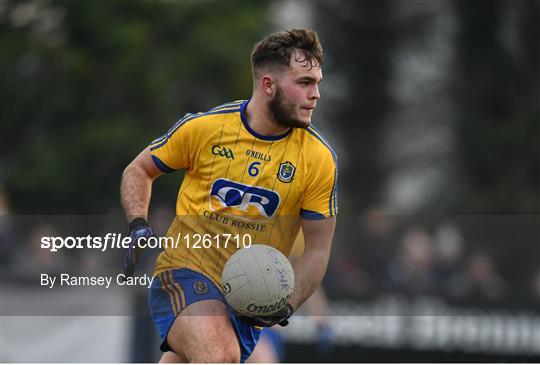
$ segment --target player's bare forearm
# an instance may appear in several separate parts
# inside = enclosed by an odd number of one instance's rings
[[[137,217],[147,218],[149,202],[150,202],[152,181],[144,171],[139,167],[130,165],[125,170],[122,176],[121,193],[122,204],[128,221],[130,221]]]
[[[296,309],[309,298],[320,284],[325,273],[328,261],[328,257],[321,252],[317,252],[317,250],[307,251],[297,259],[294,266],[295,276],[295,286],[293,296],[290,301],[291,305]]]
[[[305,252],[294,262],[295,282],[295,288],[290,303],[295,310],[310,297],[321,283],[327,268],[335,225],[335,216],[327,219],[316,221],[303,220],[302,224],[305,240]]]
[[[145,149],[127,166],[123,173],[120,190],[121,190],[121,199],[125,214],[128,220],[131,221],[135,218],[140,217],[147,219],[149,203],[150,204],[152,184],[154,179],[161,174],[161,171],[156,167],[151,158],[149,149]]]

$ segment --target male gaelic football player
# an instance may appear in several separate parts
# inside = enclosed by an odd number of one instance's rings
[[[326,140],[311,124],[312,114],[320,98],[318,86],[322,79],[322,50],[317,34],[302,28],[270,35],[255,45],[252,55],[253,91],[250,99],[226,103],[203,113],[186,114],[163,136],[155,140],[135,158],[123,173],[121,187],[122,202],[129,221],[129,233],[134,240],[153,235],[147,219],[153,179],[162,174],[184,169],[185,177],[180,188],[176,204],[176,215],[166,236],[181,239],[176,247],[166,247],[157,260],[149,300],[151,313],[162,339],[163,362],[237,362],[246,360],[260,336],[261,327],[287,324],[290,316],[314,291],[320,283],[327,267],[337,211],[337,179],[336,156]],[[224,300],[220,287],[220,279],[224,264],[233,253],[251,242],[270,245],[288,255],[301,226],[305,237],[305,251],[295,263],[295,291],[288,305],[274,316],[247,318],[236,315]],[[131,276],[140,251],[135,244],[124,255],[124,273]]]

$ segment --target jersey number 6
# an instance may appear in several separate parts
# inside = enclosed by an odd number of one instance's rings
[[[258,166],[262,163],[260,162],[254,162],[249,166],[248,171],[249,175],[253,177],[257,176],[259,173],[259,171]]]

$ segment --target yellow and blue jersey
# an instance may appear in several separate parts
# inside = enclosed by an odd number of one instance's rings
[[[307,219],[324,219],[337,214],[337,166],[336,155],[326,140],[314,127],[290,129],[286,134],[275,136],[261,136],[250,128],[246,119],[245,110],[249,101],[241,100],[221,105],[205,113],[186,114],[163,136],[153,141],[150,146],[151,155],[157,167],[166,173],[184,168],[185,176],[180,188],[176,204],[176,216],[166,234],[174,239],[180,238],[178,246],[165,248],[158,258],[154,275],[173,268],[186,268],[205,274],[219,285],[223,267],[228,258],[237,250],[250,242],[273,246],[288,256],[300,229],[300,217]],[[207,240],[196,244],[204,234]]]

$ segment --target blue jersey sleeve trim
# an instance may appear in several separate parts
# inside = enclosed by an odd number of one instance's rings
[[[336,215],[337,211],[337,185],[336,185],[338,177],[338,163],[337,156],[333,149],[332,149],[330,145],[319,131],[312,125],[305,130],[312,135],[324,145],[330,151],[333,158],[335,164],[334,179],[329,201],[329,207],[330,215],[332,216]]]
[[[246,115],[245,111],[248,104],[250,100],[247,100],[242,103],[241,110],[241,119],[245,128],[250,134],[259,139],[267,141],[274,141],[282,139],[286,137],[291,133],[293,128],[291,128],[285,133],[280,135],[272,136],[268,136],[262,135],[256,132],[249,126]]]
[[[312,125],[310,127],[306,128],[306,131],[310,133],[312,135],[318,140],[330,151],[334,161],[337,161],[337,155],[331,147],[330,145],[318,130]]]
[[[170,173],[175,171],[175,169],[173,169],[168,166],[164,163],[157,157],[153,155],[152,154],[152,159],[156,166],[162,171],[166,173]]]
[[[212,110],[208,112],[194,114],[188,113],[175,124],[166,134],[159,138],[153,141],[150,145],[150,150],[153,151],[161,147],[167,143],[167,142],[178,129],[185,124],[190,121],[201,117],[211,115],[222,114],[235,113],[241,110],[237,107],[231,109],[224,109]]]
[[[301,209],[300,214],[303,219],[312,220],[319,220],[327,218],[323,215],[323,214],[309,210]]]
[[[214,110],[226,108],[237,107],[241,106],[241,104],[246,100],[237,100],[237,101],[225,103],[211,109],[212,110]]]

